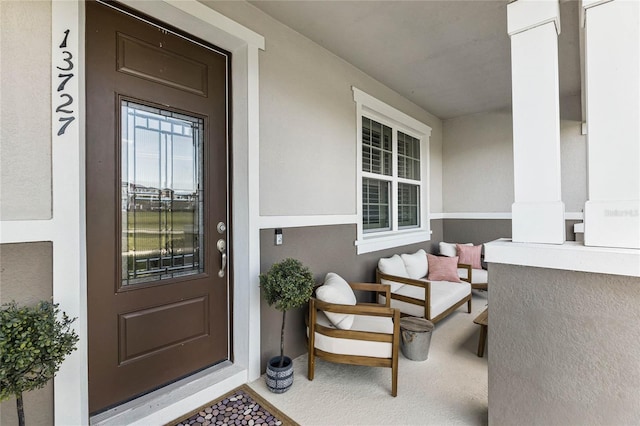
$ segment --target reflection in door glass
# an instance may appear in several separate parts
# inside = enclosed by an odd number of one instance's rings
[[[203,119],[196,118],[127,101],[122,101],[121,122],[122,130],[121,163],[122,175],[121,179],[122,197],[121,203],[122,219],[122,286],[161,280],[186,275],[202,273],[204,269],[203,254],[204,238],[202,186],[203,132]]]

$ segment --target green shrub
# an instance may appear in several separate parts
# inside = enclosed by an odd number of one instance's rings
[[[0,312],[0,402],[16,395],[19,424],[24,426],[24,417],[22,397],[22,393],[41,388],[54,377],[65,357],[73,351],[78,340],[77,334],[71,329],[71,325],[75,319],[71,319],[63,312],[59,320],[60,312],[57,305],[44,300],[33,307],[18,307],[15,302],[2,305]]]

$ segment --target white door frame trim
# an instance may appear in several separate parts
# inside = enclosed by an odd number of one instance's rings
[[[20,221],[13,234],[19,235],[21,228],[29,241],[53,240],[53,299],[70,315],[78,318],[74,326],[80,337],[78,348],[63,364],[55,379],[54,398],[55,424],[88,424],[87,281],[86,277],[85,142],[85,13],[83,0],[66,1],[52,0],[52,141],[53,219],[38,227],[42,232],[42,239],[35,235],[32,221]],[[125,0],[124,4],[231,52],[232,56],[232,123],[233,141],[232,148],[233,258],[234,293],[233,310],[234,336],[233,340],[234,368],[249,382],[260,376],[260,297],[258,279],[260,263],[259,238],[259,77],[258,51],[264,48],[264,38],[195,0],[167,0],[148,2]],[[74,108],[76,119],[61,136],[57,136],[59,124],[55,109],[59,103],[57,69],[62,60],[59,46],[62,35],[68,29],[67,49],[73,56],[76,74],[64,87],[76,102]],[[215,387],[221,394],[225,392],[221,387]]]

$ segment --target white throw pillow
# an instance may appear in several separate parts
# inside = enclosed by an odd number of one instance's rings
[[[457,256],[457,252],[456,243],[439,242],[439,246],[440,254],[444,256],[450,257],[454,257]],[[464,243],[466,244],[462,244],[462,245],[473,246],[473,243]]]
[[[389,258],[381,258],[378,263],[378,268],[381,272],[385,274],[398,276],[402,277],[409,278],[404,262],[399,255],[396,254]],[[391,292],[395,292],[404,285],[404,284],[391,281],[387,280],[381,280],[381,283],[390,285],[391,289],[390,288]]]
[[[402,254],[401,257],[404,263],[408,276],[413,279],[419,279],[427,276],[428,270],[428,263],[426,254],[425,250],[421,249],[413,254]]]
[[[331,272],[326,275],[324,284],[316,289],[316,298],[324,302],[329,303],[354,306],[356,303],[356,298],[352,289],[346,281],[337,274]],[[327,317],[335,327],[346,330],[351,329],[355,318],[353,314],[344,314],[340,313],[324,312]]]

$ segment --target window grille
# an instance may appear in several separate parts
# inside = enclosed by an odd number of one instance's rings
[[[367,233],[393,230],[392,218],[396,217],[396,225],[398,229],[403,229],[420,226],[420,200],[419,196],[421,183],[420,162],[420,139],[396,130],[389,126],[363,115],[362,120],[362,171],[367,175],[362,180],[362,221],[363,231]],[[394,192],[397,196],[397,207],[394,213],[391,196]],[[396,168],[392,167],[394,163],[398,164]]]
[[[389,230],[390,229],[390,182],[366,178],[363,178],[363,226],[365,231],[380,230]]]
[[[204,272],[203,249],[204,240],[203,207],[203,129],[204,123],[202,119],[123,100],[121,112],[122,132],[121,159],[121,180],[122,286],[162,280]]]

